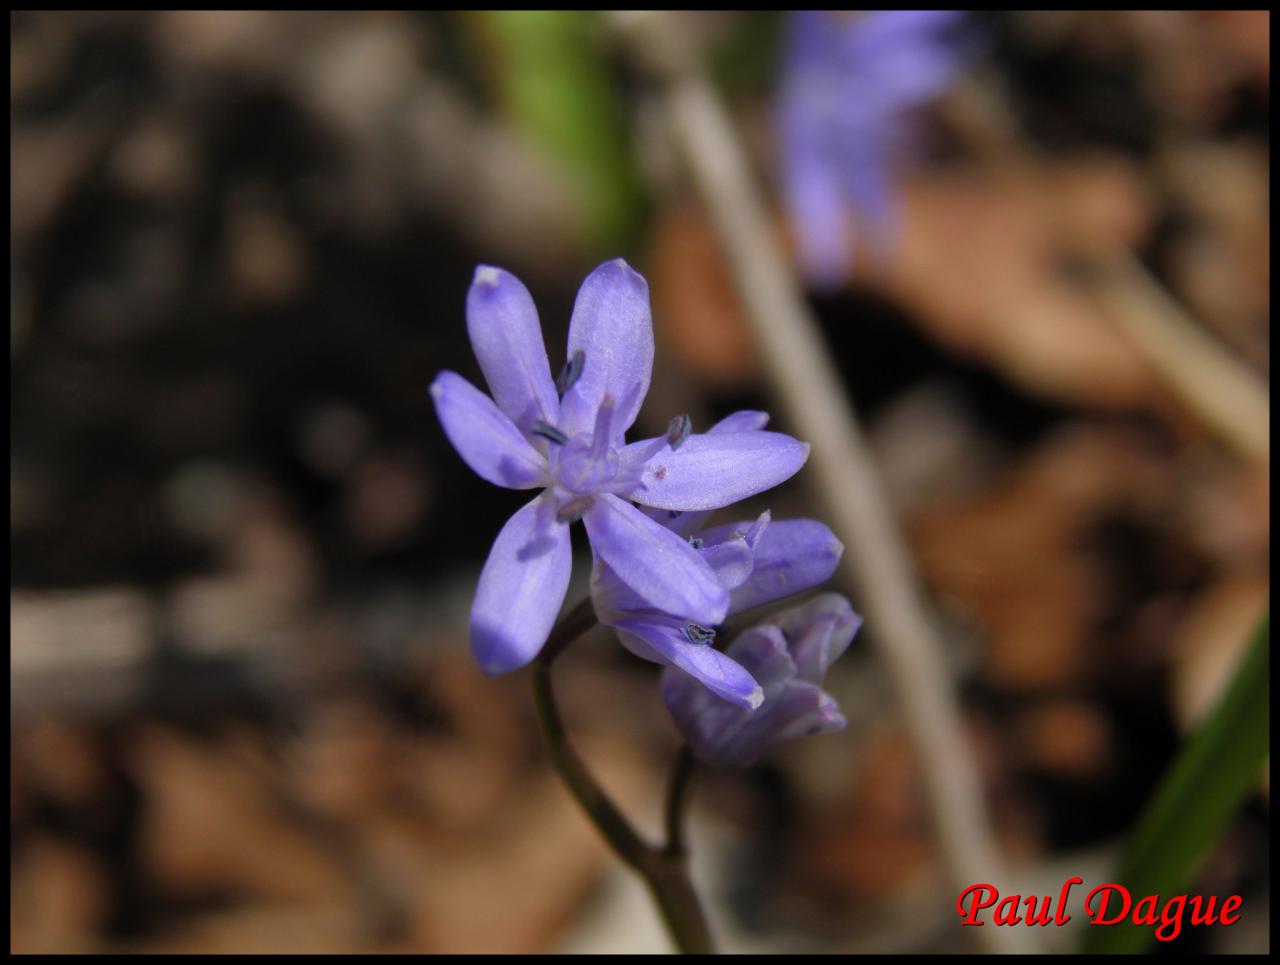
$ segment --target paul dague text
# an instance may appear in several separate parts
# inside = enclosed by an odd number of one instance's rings
[[[1195,925],[1231,925],[1238,921],[1242,900],[1239,895],[1232,895],[1223,900],[1216,896],[1176,895],[1161,901],[1159,895],[1148,895],[1136,901],[1123,885],[1108,883],[1092,888],[1084,898],[1083,910],[1091,925],[1113,926],[1130,920],[1133,924],[1155,927],[1154,936],[1161,941],[1171,941],[1180,934],[1184,923]],[[1002,898],[994,885],[982,883],[969,886],[958,896],[957,907],[963,925],[981,926],[988,923],[981,918],[982,912],[992,908],[990,922],[995,925],[1062,926],[1071,920],[1068,905],[1072,889],[1084,881],[1079,877],[1072,877],[1063,884],[1055,903],[1052,897],[1009,895]]]

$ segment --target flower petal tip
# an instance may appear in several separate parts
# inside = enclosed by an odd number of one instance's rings
[[[606,271],[615,272],[635,287],[639,291],[648,292],[648,283],[644,276],[633,268],[624,258],[620,257],[604,263],[597,268],[597,272]]]
[[[485,265],[479,265],[476,270],[473,279],[473,285],[484,288],[491,288],[496,287],[501,283],[502,277],[502,270],[493,266]]]
[[[531,662],[540,650],[540,645],[530,652],[503,632],[483,623],[473,623],[471,630],[471,652],[473,660],[482,672],[489,677],[497,677],[519,670]]]
[[[509,646],[497,635],[477,627],[472,628],[472,657],[479,668],[487,677],[497,677],[518,669],[526,663],[510,651]]]
[[[837,564],[842,559],[844,551],[844,543],[832,534],[829,543],[829,551]]]

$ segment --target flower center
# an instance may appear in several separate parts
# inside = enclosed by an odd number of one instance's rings
[[[619,459],[616,451],[609,447],[598,447],[590,443],[583,436],[578,436],[559,447],[554,474],[559,484],[569,491],[580,494],[599,492],[615,479],[618,469]]]
[[[618,445],[622,442],[621,433],[614,433],[615,400],[607,393],[599,405],[592,433],[579,432],[571,437],[562,429],[540,420],[533,425],[531,433],[549,442],[548,467],[559,501],[557,519],[564,523],[575,522],[590,508],[595,494],[608,493],[625,496],[642,484],[642,473],[650,456],[664,447],[677,448],[690,436],[689,416],[679,416],[672,420],[667,435],[653,440],[642,452],[630,454],[624,462]],[[581,360],[568,368],[576,367],[581,372]]]
[[[548,457],[550,471],[558,487],[580,498],[602,492],[625,492],[639,483],[638,474],[621,471],[621,459],[613,438],[614,399],[606,394],[597,411],[592,434],[579,433],[569,438],[561,429],[540,423],[533,431],[553,444]],[[561,516],[578,517],[587,507],[579,507],[583,499],[571,498],[562,505]]]

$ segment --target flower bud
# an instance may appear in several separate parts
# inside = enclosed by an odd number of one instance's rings
[[[719,698],[691,676],[671,666],[664,671],[661,682],[662,695],[670,713],[696,756],[707,763],[751,767],[776,743],[805,736],[842,730],[846,723],[833,697],[820,688],[828,668],[848,647],[862,622],[845,597],[826,593],[801,606],[791,608],[740,634],[724,653],[747,670],[764,689],[764,701],[755,711]]]

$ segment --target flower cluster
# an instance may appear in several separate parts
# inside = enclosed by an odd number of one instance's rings
[[[800,265],[812,283],[830,288],[844,280],[853,255],[848,219],[851,211],[873,239],[883,243],[895,230],[896,207],[890,177],[891,159],[901,145],[906,111],[940,94],[951,83],[965,53],[950,34],[962,15],[953,11],[888,11],[855,14],[800,10],[792,15],[777,115],[786,205],[797,240]]]
[[[694,433],[688,416],[676,416],[665,435],[629,443],[624,439],[647,393],[653,361],[653,337],[646,281],[620,259],[599,266],[582,284],[571,317],[565,367],[554,382],[535,307],[526,288],[511,274],[491,266],[478,267],[467,298],[468,333],[492,398],[450,370],[439,373],[430,388],[445,434],[468,465],[485,480],[507,488],[542,490],[500,530],[482,571],[471,613],[471,650],[481,668],[492,675],[517,669],[532,660],[545,644],[566,594],[571,568],[569,524],[583,521],[593,554],[592,599],[598,616],[634,654],[664,664],[716,704],[763,721],[793,717],[794,688],[779,687],[775,668],[755,660],[750,631],[724,653],[713,645],[717,627],[730,615],[807,589],[829,578],[843,549],[827,527],[813,520],[772,521],[768,512],[751,521],[704,529],[711,512],[767,490],[790,478],[806,461],[809,447],[787,435],[766,431],[766,413],[736,412],[703,434]],[[667,701],[698,755],[711,746],[701,734],[724,725],[700,722],[706,709],[684,697]],[[779,739],[788,727],[748,728],[746,741]]]

